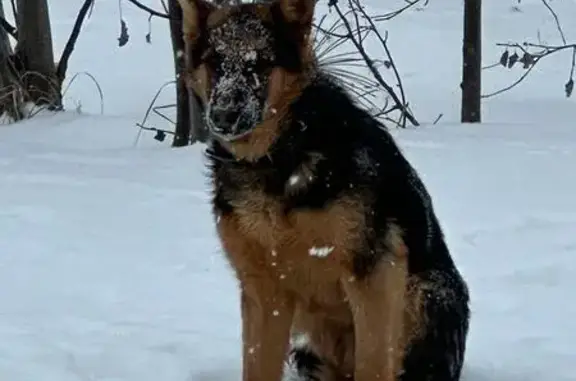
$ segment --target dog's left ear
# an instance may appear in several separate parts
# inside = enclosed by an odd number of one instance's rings
[[[304,29],[306,34],[308,33],[311,28],[314,12],[316,0],[279,0],[280,9],[284,19],[286,22],[300,28]]]

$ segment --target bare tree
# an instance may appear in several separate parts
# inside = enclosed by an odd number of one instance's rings
[[[160,12],[149,7],[136,0],[127,0],[132,4],[149,13],[149,20],[153,17],[168,19],[169,23],[175,70],[175,80],[169,82],[162,86],[149,107],[142,122],[137,124],[142,129],[156,131],[156,139],[161,140],[165,139],[166,134],[173,135],[172,147],[179,147],[186,146],[193,143],[206,141],[207,131],[201,117],[201,104],[192,90],[188,88],[186,81],[187,77],[186,68],[186,49],[182,34],[182,11],[177,0],[162,0],[165,13]],[[154,103],[162,89],[169,83],[174,83],[176,88],[176,104],[155,106]],[[165,120],[172,122],[175,126],[174,131],[147,125],[147,119],[152,111],[159,115]],[[160,112],[160,109],[176,108],[176,120],[172,121],[169,117]],[[146,37],[150,42],[150,34]],[[124,29],[126,28],[123,20]]]
[[[0,84],[1,88],[0,111],[6,111],[15,121],[24,118],[24,104],[28,102],[54,110],[62,110],[62,83],[65,78],[68,62],[77,40],[85,17],[94,0],[85,0],[80,10],[74,27],[59,61],[55,63],[53,48],[50,18],[47,0],[18,0],[12,2],[16,26],[10,25],[5,19],[3,9],[0,15],[0,26],[4,35],[0,38]],[[17,41],[13,53],[7,38],[8,33]]]
[[[18,92],[14,91],[19,87],[11,69],[13,51],[9,39],[9,34],[15,35],[15,29],[7,23],[0,28],[0,114],[4,114],[6,112],[11,119],[16,120],[20,120],[22,116],[19,106]],[[5,21],[5,16],[3,2],[0,0],[0,19]]]
[[[481,75],[482,71],[481,60],[481,49],[482,45],[481,28],[481,22],[482,18],[481,13],[482,0],[464,0],[464,25],[462,82],[461,123],[476,123],[481,121]]]
[[[178,0],[168,0],[168,7],[171,17],[170,24],[172,45],[174,54],[176,78],[177,116],[173,146],[184,146],[197,141],[201,142],[205,142],[207,138],[207,130],[201,116],[200,108],[201,104],[193,91],[188,88],[186,81],[186,64],[185,60],[186,50],[182,34],[182,11],[178,4]]]
[[[171,38],[174,57],[176,79],[176,113],[177,111],[175,131],[173,142],[173,146],[177,147],[188,145],[191,140],[195,140],[192,136],[192,122],[191,103],[194,101],[187,87],[185,79],[185,49],[184,42],[182,38],[182,12],[177,0],[168,0],[168,9],[171,16],[170,23]]]
[[[57,108],[61,106],[61,96],[60,92],[61,84],[56,77],[56,70],[53,49],[51,27],[47,0],[18,0],[16,22],[18,33],[18,43],[16,47],[16,56],[23,68],[22,78],[22,85],[26,89],[31,101],[39,105],[45,104]]]

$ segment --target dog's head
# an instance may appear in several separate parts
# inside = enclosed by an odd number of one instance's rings
[[[305,85],[313,63],[310,36],[315,0],[278,0],[264,4],[248,4],[218,8],[203,0],[179,0],[183,13],[183,32],[186,49],[188,84],[203,101],[205,108],[205,121],[212,136],[224,143],[238,157],[252,159],[264,155],[278,135],[279,122],[292,100],[298,96]]]

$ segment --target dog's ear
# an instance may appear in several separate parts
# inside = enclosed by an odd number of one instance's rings
[[[311,26],[313,18],[316,0],[278,0],[283,18],[287,22],[304,29],[311,29]],[[307,34],[308,30],[305,31]]]
[[[216,7],[205,0],[177,0],[182,10],[182,30],[184,41],[193,45],[201,34],[206,25],[206,21],[209,15]]]

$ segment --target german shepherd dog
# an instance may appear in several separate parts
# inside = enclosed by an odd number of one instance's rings
[[[246,4],[218,8],[203,0],[179,0],[183,16],[182,28],[186,51],[186,81],[203,103],[203,115],[211,136],[207,153],[213,190],[212,204],[216,227],[223,249],[240,283],[243,351],[243,381],[303,380],[308,381],[458,381],[463,364],[469,323],[468,289],[452,258],[427,190],[384,126],[356,103],[338,79],[320,68],[314,54],[311,35],[315,0],[279,0],[258,4]]]

